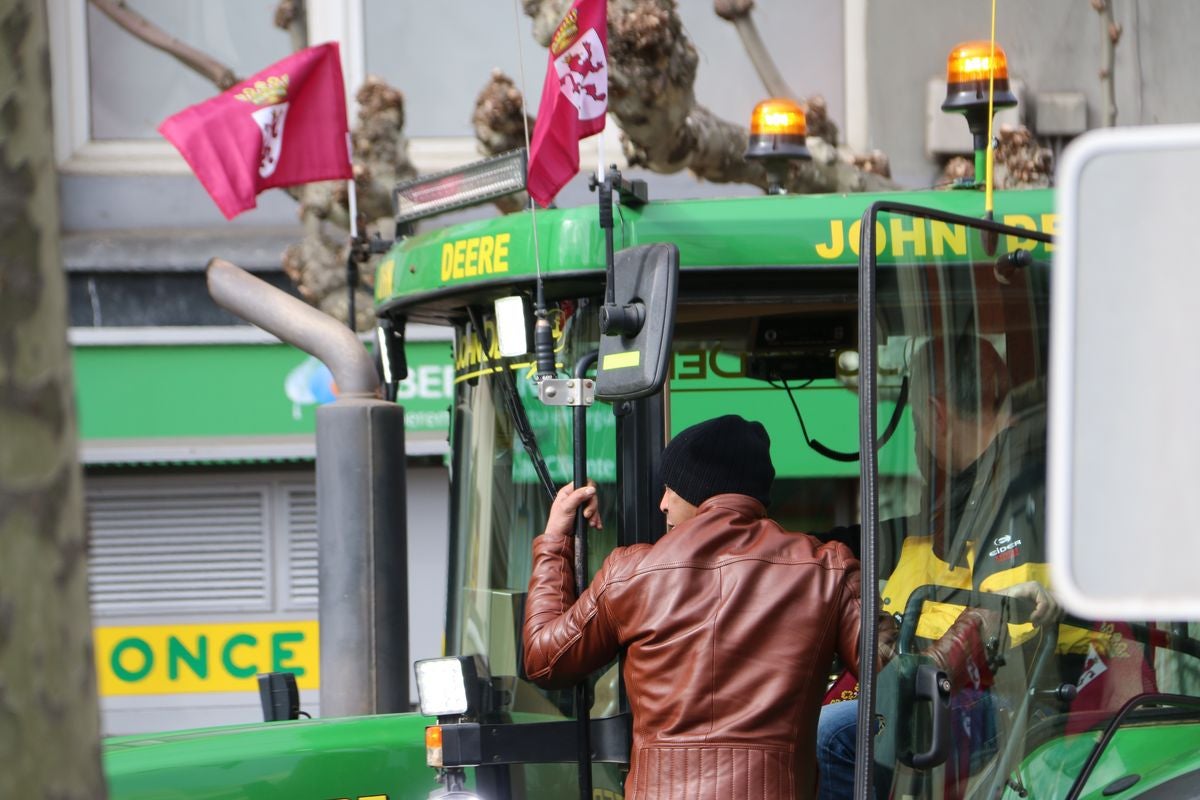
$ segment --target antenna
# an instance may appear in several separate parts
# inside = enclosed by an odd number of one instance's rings
[[[530,196],[528,200],[534,250],[536,278],[535,304],[534,349],[537,379],[556,378],[556,368],[553,344],[553,331],[547,312],[544,291],[544,284],[540,263],[540,253],[538,231],[536,220],[536,204]],[[513,1],[520,79],[521,112],[526,151],[530,153],[530,137],[526,104],[527,86],[525,76],[519,6],[517,0]],[[528,162],[526,162],[526,176],[528,176]]]

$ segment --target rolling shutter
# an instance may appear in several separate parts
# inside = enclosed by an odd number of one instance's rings
[[[180,481],[127,481],[125,487],[115,482],[88,486],[87,499],[91,538],[90,557],[91,596],[96,615],[135,614],[189,610],[266,610],[271,606],[268,561],[268,499],[265,485],[214,484],[200,487],[187,486]]]
[[[306,486],[284,486],[282,494],[287,529],[288,575],[287,604],[289,608],[302,609],[316,609],[318,605],[318,559],[316,488],[310,484]]]

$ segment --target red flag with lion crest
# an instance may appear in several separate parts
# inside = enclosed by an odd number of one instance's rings
[[[326,180],[351,178],[352,172],[348,143],[344,86],[337,43],[325,43],[296,52],[211,99],[189,107],[165,120],[158,130],[175,145],[227,219],[256,206],[256,196],[265,189]]]
[[[578,140],[600,132],[604,129],[608,93],[606,0],[575,0],[551,40],[548,68],[531,143],[528,173],[528,192],[543,208],[551,203],[558,192],[579,170]]]

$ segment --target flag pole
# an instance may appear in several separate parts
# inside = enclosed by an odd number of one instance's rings
[[[598,159],[596,171],[596,179],[598,183],[604,180],[605,170],[604,130],[602,129],[597,135],[597,143]]]
[[[356,190],[356,184],[353,174],[353,151],[351,135],[347,130],[346,137],[347,152],[351,165],[352,176],[347,180],[348,200],[348,207],[350,219],[350,241],[347,259],[348,313],[347,323],[352,332],[357,332],[356,319],[356,292],[359,282],[359,273],[356,250],[358,236]]]

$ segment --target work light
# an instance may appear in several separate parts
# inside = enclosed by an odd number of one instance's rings
[[[423,218],[484,203],[525,189],[526,172],[526,150],[520,149],[457,168],[397,184],[395,191],[396,225],[401,228]]]
[[[435,717],[460,716],[473,716],[478,712],[481,690],[481,681],[486,680],[487,672],[478,656],[458,656],[444,658],[420,660],[414,663],[421,714]]]

